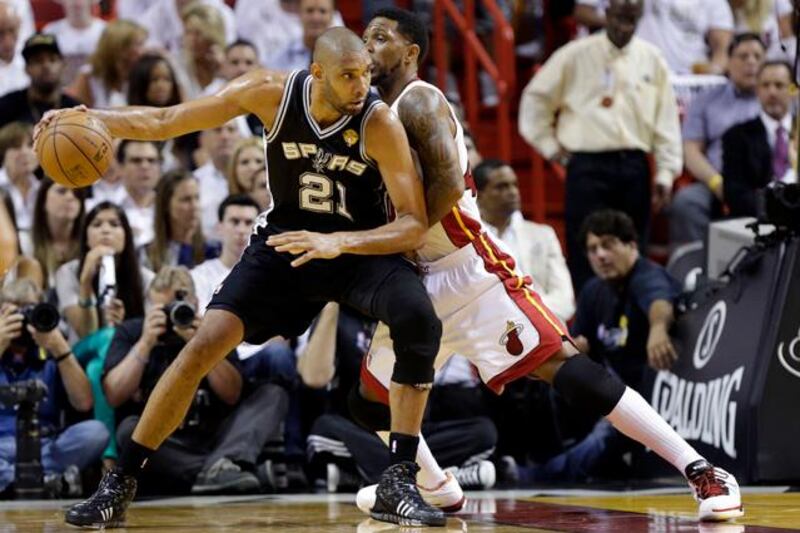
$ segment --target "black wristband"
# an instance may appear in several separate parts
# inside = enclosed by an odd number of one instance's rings
[[[72,351],[71,350],[59,356],[54,356],[53,359],[56,363],[60,363],[71,355],[72,355]]]

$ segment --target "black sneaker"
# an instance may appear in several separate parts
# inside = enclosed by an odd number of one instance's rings
[[[398,524],[402,526],[445,526],[446,518],[443,511],[426,503],[421,496],[416,486],[416,475],[420,467],[411,462],[402,462],[393,465],[386,469],[382,475],[376,491],[376,499],[370,514],[374,519]]]
[[[118,527],[124,523],[127,508],[135,496],[137,485],[136,479],[132,476],[126,476],[117,468],[106,473],[101,480],[97,490],[91,497],[84,501],[74,505],[68,509],[65,518],[66,523],[76,526],[95,528],[111,528]]]

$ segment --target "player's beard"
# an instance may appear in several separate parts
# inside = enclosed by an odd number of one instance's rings
[[[395,78],[401,66],[401,61],[399,58],[393,65],[380,69],[379,69],[372,73],[372,85],[383,89],[388,87]]]

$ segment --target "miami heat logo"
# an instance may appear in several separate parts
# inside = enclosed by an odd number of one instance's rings
[[[356,131],[352,129],[349,129],[343,132],[343,138],[348,147],[351,147],[357,143],[359,139],[359,137]]]
[[[523,345],[520,336],[524,328],[523,324],[512,322],[514,321],[507,321],[506,330],[500,338],[499,340],[499,344],[504,345],[508,353],[514,356],[519,356],[523,351]]]

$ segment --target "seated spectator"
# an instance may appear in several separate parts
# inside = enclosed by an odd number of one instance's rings
[[[652,209],[657,211],[668,203],[675,177],[681,172],[682,161],[679,119],[669,71],[660,52],[633,34],[642,13],[643,1],[610,0],[607,16],[608,31],[574,41],[557,50],[535,75],[524,90],[520,101],[519,130],[523,138],[549,160],[566,166],[565,219],[568,263],[575,290],[579,290],[592,273],[577,238],[581,223],[593,211],[605,208],[620,209],[633,218],[643,246],[647,241]],[[655,187],[651,178],[651,166],[647,156],[650,151],[655,162]]]
[[[273,208],[274,204],[272,195],[269,186],[266,166],[254,173],[249,187],[248,193],[256,202],[262,212],[268,212]]]
[[[146,53],[133,64],[129,77],[128,96],[128,105],[137,106],[167,107],[181,103],[183,99],[182,90],[178,82],[174,68],[164,56],[153,53]],[[163,161],[162,167],[163,171],[173,170],[179,168],[191,168],[193,153],[197,148],[199,134],[194,133],[165,141],[160,149]]]
[[[92,16],[92,8],[98,0],[60,0],[66,17],[46,24],[41,32],[55,36],[64,55],[65,67],[63,78],[65,86],[70,84],[77,75],[78,71],[87,61],[89,57],[95,49],[106,24],[102,19]]]
[[[792,70],[788,63],[771,61],[763,64],[758,75],[757,94],[761,109],[758,117],[732,127],[724,135],[722,140],[723,150],[724,199],[730,210],[730,215],[735,217],[754,216],[758,215],[757,192],[772,182],[797,182],[797,175],[792,158],[795,143],[790,140],[793,124],[791,105],[793,97]]]
[[[33,172],[38,168],[38,161],[32,145],[32,126],[19,122],[13,122],[0,129],[0,161],[3,165],[0,169],[0,189],[4,190],[10,198],[14,211],[14,216],[18,232],[29,232],[31,228],[36,197],[40,184]]]
[[[292,41],[302,36],[302,27],[298,14],[299,0],[240,0],[234,5],[237,36],[253,43],[257,48],[260,65],[267,65],[272,56],[278,51],[283,49]]]
[[[91,206],[102,201],[108,201],[120,205],[126,196],[126,191],[122,182],[122,177],[119,160],[119,150],[122,140],[117,138],[112,138],[112,147],[114,156],[107,170],[100,179],[91,185],[87,192],[86,202]]]
[[[10,204],[10,200],[4,190],[0,189],[0,276],[4,276],[9,269],[13,266],[17,258],[20,254],[20,249],[16,225],[13,215],[13,205],[10,209],[5,205]]]
[[[487,230],[507,244],[517,262],[517,270],[532,277],[534,288],[547,306],[565,323],[571,318],[575,310],[574,293],[570,276],[558,237],[552,227],[525,220],[520,211],[520,199],[517,176],[511,166],[499,160],[485,160],[474,170],[473,175],[478,192],[478,202],[482,218],[487,224]]]
[[[137,20],[141,15],[142,24],[151,30],[148,42],[149,47],[162,48],[175,57],[181,53],[185,33],[183,13],[186,8],[195,2],[195,0],[156,0],[143,12],[137,13]],[[199,0],[200,4],[208,6],[217,11],[223,22],[223,34],[224,40],[222,47],[234,41],[237,35],[233,11],[223,0]]]
[[[184,24],[183,47],[178,58],[179,72],[181,84],[185,88],[187,100],[216,93],[226,82],[222,76],[222,70],[226,43],[224,22],[219,10],[214,6],[196,1],[187,5],[180,14]]]
[[[20,25],[18,35],[18,39],[16,46],[16,53],[20,54],[25,41],[36,32],[36,24],[34,18],[34,14],[30,0],[0,0],[14,8],[15,13],[20,17]]]
[[[73,96],[88,106],[96,108],[107,108],[127,105],[126,98],[128,79],[131,67],[142,53],[148,33],[146,28],[130,20],[114,20],[108,24],[101,35],[96,49],[90,58],[89,63],[82,68],[75,80],[67,90]]]
[[[25,59],[26,71],[30,78],[30,85],[26,88],[11,92],[0,98],[0,127],[13,122],[21,122],[31,124],[37,123],[46,112],[52,109],[58,109],[76,106],[80,103],[68,95],[62,93],[62,87],[64,68],[64,61],[55,39],[52,35],[34,34],[26,43],[22,53]]]
[[[201,225],[200,201],[198,180],[184,171],[173,171],[165,174],[156,186],[154,240],[143,248],[141,253],[144,263],[154,271],[158,271],[163,267],[181,265],[190,268],[207,260],[218,256],[218,247],[206,242]]]
[[[219,127],[203,130],[200,135],[200,146],[208,156],[208,161],[193,173],[198,182],[201,193],[200,200],[200,207],[202,214],[202,227],[203,233],[211,238],[216,239],[217,209],[224,198],[229,195],[228,179],[226,175],[229,168],[234,149],[241,138],[241,133],[236,120],[232,120]]]
[[[578,307],[572,331],[576,345],[583,352],[608,366],[629,386],[642,392],[647,370],[667,370],[678,357],[668,332],[674,320],[673,302],[680,292],[679,283],[668,275],[666,269],[639,255],[634,225],[630,218],[619,211],[603,210],[589,215],[579,233],[595,275],[585,286],[578,299]],[[520,476],[523,483],[547,481],[582,481],[613,461],[619,464],[621,455],[636,448],[637,444],[618,433],[604,417],[594,427],[588,436],[572,448],[537,467],[523,468]]]
[[[143,302],[145,288],[154,275],[138,263],[133,243],[133,235],[123,210],[114,204],[103,202],[95,206],[86,216],[81,232],[78,258],[63,264],[56,273],[55,284],[60,311],[71,328],[70,337],[73,342],[96,331],[101,327],[120,324],[125,318],[141,317],[144,313]],[[107,276],[100,270],[104,256],[114,256],[116,286],[106,285]]]
[[[161,177],[161,167],[162,161],[156,143],[149,141],[143,141],[123,140],[118,147],[116,159],[123,189],[123,193],[117,203],[125,212],[132,230],[134,238],[134,245],[139,248],[151,242],[154,237],[154,210],[156,194],[155,189]],[[95,203],[95,199],[87,200],[87,208],[91,209]]]
[[[793,8],[791,0],[729,0],[732,8],[737,32],[751,32],[759,35],[766,48],[766,58],[772,60],[779,59],[792,61],[795,55],[796,41],[792,20]]]
[[[0,386],[39,379],[47,388],[47,396],[39,403],[38,414],[42,439],[42,463],[46,484],[60,487],[62,478],[79,479],[79,473],[98,460],[109,439],[109,433],[99,421],[89,420],[65,427],[62,422],[63,413],[70,408],[82,413],[92,409],[93,398],[87,377],[58,328],[46,333],[37,331],[29,324],[25,324],[23,315],[19,311],[20,307],[40,303],[41,292],[32,281],[20,278],[2,289],[0,311]],[[17,412],[13,406],[0,407],[0,492],[14,481],[16,456],[16,426]],[[74,497],[81,494],[80,484],[70,483],[68,495]]]
[[[21,18],[19,14],[11,3],[2,0],[0,4],[0,98],[6,94],[29,86],[29,79],[24,67],[24,62],[21,56],[17,54],[17,42],[21,39],[19,38]]]
[[[227,47],[225,54],[225,61],[222,69],[222,73],[225,80],[230,81],[247,73],[253,70],[261,67],[255,47],[251,42],[241,39],[239,39]],[[248,136],[249,134],[260,137],[263,135],[264,127],[260,119],[254,114],[249,114],[245,117],[237,117],[237,121],[244,119],[250,132],[242,132],[242,136]]]
[[[263,385],[248,395],[242,393],[243,381],[234,352],[214,366],[200,384],[192,404],[179,429],[170,436],[149,459],[143,481],[146,486],[149,480],[162,493],[170,484],[172,489],[200,494],[215,492],[256,492],[262,484],[256,474],[258,456],[268,439],[278,433],[286,413],[286,396],[282,389],[274,385]],[[185,326],[169,321],[164,308],[180,297],[196,309],[197,301],[191,276],[185,268],[165,266],[154,279],[148,291],[148,308],[144,319],[126,320],[116,331],[106,359],[103,383],[109,403],[116,407],[119,424],[117,435],[119,445],[124,447],[130,439],[140,415],[159,378],[176,358],[182,348],[194,335],[200,320],[197,315],[191,325]]]
[[[376,409],[385,410],[387,424],[386,431],[377,435],[362,428],[351,417],[348,406],[348,397],[357,386],[362,359],[366,355],[374,324],[349,310],[342,310],[336,303],[328,303],[317,319],[306,344],[298,350],[298,371],[305,384],[314,388],[329,387],[331,399],[329,408],[313,422],[308,439],[309,463],[318,476],[325,472],[329,492],[336,492],[342,484],[356,489],[363,484],[376,483],[384,469],[388,467],[389,456],[386,452],[389,415],[388,406],[376,404]],[[441,406],[470,403],[474,409],[467,413],[458,409],[458,415],[441,419],[428,418],[421,429],[433,453],[445,466],[458,467],[480,462],[491,454],[497,439],[497,433],[490,419],[480,416],[480,402],[466,402],[463,394],[451,402],[443,390],[437,392],[436,400],[440,413],[453,414],[454,409],[447,410]],[[477,483],[470,488],[489,488],[494,482],[494,466],[486,461],[482,469],[491,471],[482,476],[468,475],[479,468],[464,469],[464,481],[474,477]],[[420,486],[431,488],[432,482],[419,476],[417,481]],[[454,468],[455,475],[458,480],[458,469]],[[456,417],[465,414],[469,415],[461,419]],[[439,384],[445,385],[439,376]]]
[[[79,192],[56,183],[45,178],[38,192],[34,209],[32,236],[32,254],[40,264],[44,274],[45,288],[55,288],[55,272],[64,264],[77,258],[79,254],[80,235],[84,216],[84,204]]]
[[[228,186],[229,191],[233,194],[245,194],[250,189],[253,175],[261,170],[265,165],[265,157],[263,140],[253,136],[238,141],[234,147],[232,154],[229,160],[228,168],[226,173]]]
[[[764,59],[764,45],[755,33],[736,35],[730,46],[728,66],[729,80],[726,84],[711,88],[697,96],[690,104],[683,125],[683,142],[685,166],[697,181],[677,191],[670,209],[670,242],[674,247],[690,242],[705,239],[708,223],[722,215],[723,176],[722,172],[722,136],[733,125],[746,121],[758,115],[760,107],[755,93],[758,71]]]
[[[289,41],[285,46],[274,54],[266,64],[268,68],[281,71],[290,71],[298,69],[306,69],[310,67],[312,51],[317,38],[332,25],[335,8],[335,0],[299,0],[299,15],[302,28],[302,35]]]

